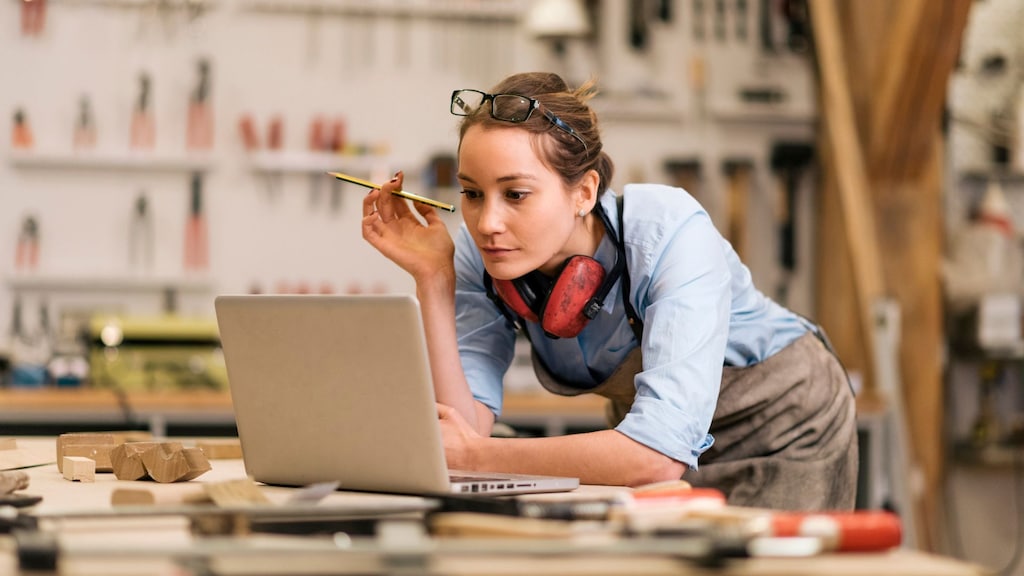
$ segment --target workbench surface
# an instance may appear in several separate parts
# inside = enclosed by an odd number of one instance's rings
[[[801,558],[757,558],[730,561],[725,567],[701,568],[690,562],[658,554],[608,554],[603,544],[581,541],[575,552],[550,554],[550,542],[538,541],[532,554],[529,540],[517,539],[504,552],[499,541],[481,542],[477,553],[466,553],[466,547],[434,546],[436,538],[424,547],[382,555],[379,546],[373,554],[343,541],[314,537],[256,535],[227,538],[203,538],[192,535],[187,519],[175,516],[48,520],[42,522],[45,528],[58,536],[62,552],[58,573],[69,576],[118,574],[179,576],[201,572],[183,570],[175,558],[190,557],[194,569],[198,551],[202,566],[216,574],[346,574],[350,573],[455,574],[529,574],[533,576],[576,574],[647,574],[794,575],[827,574],[831,576],[870,575],[970,576],[983,574],[979,567],[950,559],[905,549],[873,554],[830,554]],[[95,483],[65,481],[53,463],[24,469],[30,476],[30,487],[23,492],[43,496],[43,501],[31,510],[42,515],[79,514],[91,511],[110,512],[112,492],[118,488],[147,488],[169,499],[201,490],[203,483],[245,478],[242,460],[211,460],[212,470],[190,482],[161,485],[150,481],[119,481],[110,473],[97,473]],[[429,507],[429,501],[414,497],[337,491],[330,494],[320,505],[396,512],[416,516],[408,510]],[[0,576],[19,574],[13,539],[0,535]],[[18,439],[18,450],[30,450],[37,455],[55,454],[55,439]],[[260,486],[260,490],[275,504],[284,505],[298,490],[281,487]],[[543,495],[543,499],[603,494],[624,488],[583,486],[577,494]]]

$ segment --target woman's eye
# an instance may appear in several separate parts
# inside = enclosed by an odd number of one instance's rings
[[[510,190],[505,193],[506,199],[513,200],[517,201],[522,200],[526,197],[528,193],[523,191]]]
[[[479,199],[482,195],[479,191],[466,189],[463,189],[460,193],[464,195],[464,197],[471,200],[475,199]]]

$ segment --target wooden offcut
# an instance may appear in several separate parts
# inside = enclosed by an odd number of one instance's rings
[[[205,439],[196,441],[196,448],[199,448],[209,460],[238,459],[242,459],[242,451],[240,442],[238,438],[227,438],[225,439]]]
[[[156,442],[137,442],[121,444],[111,451],[111,461],[114,474],[120,480],[139,480],[147,477],[147,471],[141,457],[142,453],[158,445]]]
[[[71,481],[88,482],[95,482],[96,461],[91,458],[82,456],[64,456],[62,459],[62,464],[61,468],[63,477],[67,480]]]
[[[112,466],[116,477],[121,480],[138,480],[151,479],[160,483],[183,482],[196,478],[211,469],[209,461],[199,448],[192,447],[186,448],[179,442],[136,442],[119,445],[111,453]]]
[[[57,462],[59,471],[63,472],[63,460],[64,456],[85,457],[95,460],[97,472],[112,472],[110,453],[119,443],[114,435],[109,433],[66,433],[58,436],[56,443]]]

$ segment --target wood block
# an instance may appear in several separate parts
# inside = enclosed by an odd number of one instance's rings
[[[111,452],[111,461],[114,474],[120,480],[138,480],[146,478],[148,473],[141,457],[142,452],[159,445],[155,442],[135,442],[118,445]]]
[[[111,494],[111,506],[136,506],[159,505],[168,506],[205,503],[211,502],[201,486],[195,486],[194,490],[184,492],[179,491],[154,490],[146,488],[116,488]]]
[[[63,456],[62,473],[64,479],[72,481],[91,482],[95,482],[96,461],[88,457],[76,456]]]
[[[19,471],[5,471],[0,473],[0,495],[6,495],[27,488],[29,484],[29,477],[25,472]]]
[[[238,438],[232,438],[228,439],[211,439],[197,440],[196,447],[202,450],[205,455],[209,460],[232,459],[242,459],[242,452],[240,442]]]
[[[206,472],[210,471],[212,467],[203,451],[199,448],[191,447],[182,449],[188,468],[188,472],[178,479],[178,481],[188,481],[196,478]]]
[[[161,443],[142,452],[141,458],[149,477],[158,482],[165,483],[175,482],[188,473],[189,467],[180,445],[176,446],[166,443]]]
[[[113,471],[110,459],[110,453],[118,444],[113,434],[105,433],[70,433],[59,435],[57,439],[57,459],[58,469],[62,472],[63,458],[67,456],[92,458],[96,463],[96,471],[103,472]]]
[[[0,438],[0,450],[12,450],[17,449],[17,442],[15,438]]]
[[[253,480],[246,478],[234,480],[218,482],[204,483],[203,487],[208,497],[219,507],[236,507],[252,505],[270,505],[270,501]]]

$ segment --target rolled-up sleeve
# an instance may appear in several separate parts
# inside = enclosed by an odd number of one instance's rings
[[[679,225],[673,234],[648,234],[627,239],[627,249],[632,251],[634,262],[644,262],[635,268],[645,272],[633,279],[635,304],[644,319],[643,350],[643,371],[635,377],[636,393],[631,409],[615,430],[696,470],[699,456],[714,443],[709,431],[719,392],[725,351],[728,342],[731,294],[730,270],[720,237],[705,212],[696,212]]]

